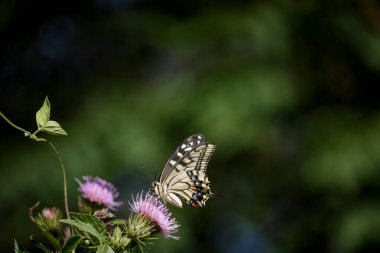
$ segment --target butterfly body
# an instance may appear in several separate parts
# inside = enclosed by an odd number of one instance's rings
[[[204,136],[200,134],[196,134],[189,137],[179,146],[167,162],[162,171],[158,181],[153,182],[152,186],[155,193],[165,201],[177,207],[182,207],[182,202],[180,198],[185,199],[190,206],[204,206],[208,198],[215,195],[210,191],[210,183],[206,175],[206,169],[210,158],[215,148],[214,144],[205,142]]]

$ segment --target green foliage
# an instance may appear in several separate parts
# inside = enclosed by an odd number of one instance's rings
[[[121,251],[127,247],[131,241],[131,238],[127,238],[129,237],[123,235],[123,231],[120,227],[116,226],[113,232],[112,236],[109,237],[109,242],[113,249],[117,250],[118,251],[122,250]],[[125,226],[124,227],[125,229]]]
[[[43,131],[53,135],[67,135],[67,133],[61,127],[58,122],[54,121],[48,121],[42,126],[41,131]]]
[[[78,213],[72,212],[70,214],[71,219],[89,224],[101,235],[105,235],[106,233],[106,225],[101,220],[96,217],[92,215],[82,213]]]
[[[44,103],[43,104],[41,108],[37,111],[36,116],[36,120],[38,128],[40,128],[44,126],[50,119],[50,103],[48,97],[45,97]]]
[[[77,235],[72,237],[67,241],[62,250],[62,253],[72,253],[81,242],[82,238],[79,236]]]
[[[52,251],[47,247],[41,243],[36,243],[35,246],[40,249],[45,253],[52,253]]]
[[[39,201],[29,209],[29,217],[38,227],[55,249],[56,252],[74,252],[79,247],[83,248],[86,252],[102,252],[114,253],[114,249],[118,252],[127,252],[138,246],[141,251],[146,240],[151,239],[153,234],[157,234],[159,226],[144,214],[140,213],[131,216],[139,219],[129,219],[129,225],[122,219],[116,219],[116,223],[108,222],[114,218],[114,214],[110,212],[104,203],[100,204],[92,199],[86,199],[87,203],[80,201],[78,203],[79,210],[83,209],[80,205],[92,205],[85,209],[85,213],[69,213],[68,205],[66,175],[65,168],[62,159],[54,145],[45,139],[38,138],[36,134],[40,131],[48,132],[55,127],[60,128],[58,123],[50,120],[50,103],[47,97],[46,97],[43,105],[36,115],[36,119],[38,128],[33,134],[16,125],[0,112],[0,116],[9,124],[13,127],[23,132],[25,136],[37,141],[48,142],[55,153],[61,165],[63,179],[64,197],[64,202],[67,219],[61,219],[61,211],[57,208],[44,208],[36,217],[33,214],[34,209],[39,206]],[[119,194],[114,186],[104,180],[95,177],[96,180],[86,183],[91,184],[93,189],[95,183],[98,188],[93,190],[92,194],[110,194],[104,196],[114,198]],[[32,235],[30,239],[36,247],[47,253],[53,252],[42,243],[34,240]],[[17,253],[22,252],[15,239],[14,244],[14,251]],[[70,226],[61,228],[63,223]],[[122,224],[123,230],[117,225]],[[56,131],[62,131],[65,133],[63,129]],[[82,183],[78,181],[82,188]],[[81,200],[83,196],[78,196]],[[62,247],[61,242],[65,242]],[[94,213],[94,215],[88,214],[89,213]]]
[[[114,253],[113,249],[108,245],[106,244],[101,245],[97,250],[96,253]]]
[[[79,220],[72,220],[64,219],[60,222],[71,225],[80,231],[85,233],[84,234],[88,237],[91,238],[93,243],[97,244],[101,244],[106,241],[106,237],[101,233],[92,225],[88,223],[83,222]]]
[[[42,230],[41,232],[44,236],[51,244],[56,250],[60,250],[61,248],[61,246],[59,240],[52,235],[50,231]]]
[[[50,134],[55,135],[67,135],[66,131],[62,128],[58,122],[50,120],[50,103],[48,99],[48,97],[46,97],[44,101],[43,105],[38,111],[36,114],[36,120],[38,128],[38,131],[43,131]]]
[[[29,252],[19,246],[17,241],[15,239],[14,241],[14,253],[27,253]]]

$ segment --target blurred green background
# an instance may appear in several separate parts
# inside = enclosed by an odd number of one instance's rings
[[[77,183],[73,180],[87,174],[100,176],[114,183],[121,192],[119,199],[126,203],[118,215],[127,218],[131,195],[148,188],[171,154],[184,138],[193,133],[202,133],[218,146],[207,168],[213,192],[225,197],[210,199],[206,208],[170,208],[181,226],[179,241],[163,239],[150,246],[147,252],[266,252],[270,253],[319,252],[349,253],[354,252],[380,252],[380,3],[374,0],[340,1],[290,1],[281,0],[259,1],[151,1],[147,0],[39,1],[5,0],[0,3],[0,110],[17,124],[31,131],[35,130],[35,114],[48,94],[52,105],[52,119],[59,121],[68,133],[68,137],[51,137],[63,157],[68,172],[70,207],[75,210]],[[2,120],[0,126],[0,252],[12,252],[13,237],[34,252],[39,252],[30,245],[28,238],[32,234],[39,239],[39,233],[28,217],[28,208],[40,200],[43,207],[63,206],[62,180],[57,160],[48,145],[29,140]]]

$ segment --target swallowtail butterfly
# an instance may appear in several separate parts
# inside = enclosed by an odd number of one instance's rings
[[[206,169],[210,158],[215,148],[214,144],[206,142],[204,136],[201,134],[195,134],[185,139],[168,160],[162,171],[158,181],[153,182],[152,186],[155,193],[165,201],[177,207],[182,207],[182,203],[179,197],[183,198],[191,206],[203,206],[210,196],[218,196],[210,191],[210,183],[206,175]]]

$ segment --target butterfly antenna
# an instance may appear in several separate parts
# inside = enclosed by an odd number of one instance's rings
[[[151,180],[152,179],[152,175],[146,172],[146,170],[144,170],[144,165],[145,164],[141,163],[139,169],[140,167],[141,173],[142,174],[143,174],[148,178]],[[150,192],[151,190],[151,186],[149,183],[148,185],[144,185],[144,188],[148,188]]]
[[[143,174],[146,178],[147,177],[151,179],[151,175],[148,173],[147,172],[144,168],[145,168],[143,163],[141,163],[139,169],[140,167],[140,171],[142,175]]]
[[[150,193],[154,193],[154,189],[152,188],[152,184],[148,184],[147,186],[149,194]],[[156,172],[154,172],[154,181],[153,182],[156,181]],[[152,182],[152,177],[152,176],[150,173],[149,177]]]
[[[214,197],[225,198],[223,196],[216,194],[212,193],[210,194]]]

